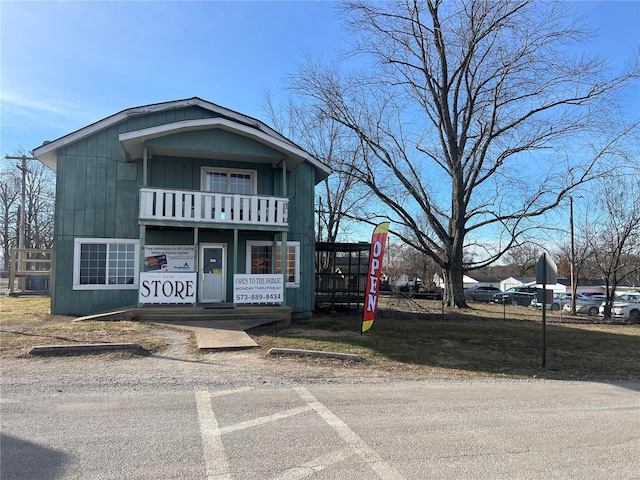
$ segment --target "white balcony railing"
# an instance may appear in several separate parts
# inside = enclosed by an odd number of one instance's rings
[[[228,194],[199,191],[191,191],[145,188],[140,188],[140,220],[191,222],[227,223],[246,225],[288,226],[288,198],[268,196],[252,195]]]

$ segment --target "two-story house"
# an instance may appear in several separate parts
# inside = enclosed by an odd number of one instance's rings
[[[34,149],[34,156],[57,173],[52,289],[52,313],[84,315],[134,305],[144,308],[146,304],[214,304],[219,301],[231,305],[242,303],[275,304],[291,307],[294,316],[310,316],[314,305],[314,186],[329,175],[330,168],[261,121],[197,98],[129,108]]]

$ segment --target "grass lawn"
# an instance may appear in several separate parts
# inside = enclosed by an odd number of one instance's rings
[[[361,315],[358,311],[319,314],[311,319],[294,321],[290,328],[259,327],[249,332],[260,346],[262,353],[273,347],[316,350],[357,354],[364,358],[364,362],[350,366],[356,375],[359,369],[375,369],[381,372],[414,378],[449,375],[472,376],[530,377],[562,379],[615,380],[640,379],[640,325],[604,324],[591,317],[562,317],[550,312],[547,317],[546,336],[546,368],[542,368],[542,332],[541,313],[522,307],[473,304],[471,309],[443,311],[439,302],[422,301],[418,308],[407,308],[382,302],[371,330],[360,335]],[[24,357],[30,348],[36,345],[75,343],[134,342],[151,351],[158,351],[166,346],[161,334],[166,327],[130,321],[97,321],[74,323],[72,317],[51,315],[49,297],[13,297],[1,296],[0,301],[0,358]]]
[[[251,332],[262,347],[296,348],[357,354],[363,357],[369,365],[419,376],[431,373],[492,376],[531,377],[562,379],[640,379],[640,325],[593,324],[593,318],[562,317],[548,314],[546,329],[546,368],[542,368],[542,331],[541,312],[521,307],[507,307],[506,313],[501,306],[475,304],[467,311],[450,311],[438,314],[435,308],[425,308],[425,312],[416,312],[381,309],[371,329],[364,334],[360,334],[360,313],[325,314],[295,323],[288,329],[258,328]]]
[[[0,296],[0,358],[12,358],[25,356],[31,348],[37,345],[56,345],[80,343],[105,343],[132,342],[137,343],[148,351],[158,351],[166,346],[164,341],[152,325],[137,322],[125,321],[112,322],[92,321],[73,323],[75,317],[50,314],[50,298],[39,296],[12,297]]]

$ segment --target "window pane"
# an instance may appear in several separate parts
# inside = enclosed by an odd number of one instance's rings
[[[107,245],[103,244],[82,244],[80,247],[80,273],[79,284],[99,284],[104,283],[104,279],[106,272],[106,255]]]
[[[212,192],[227,193],[227,174],[223,172],[207,172],[206,177],[206,190]]]
[[[132,253],[136,245],[130,244],[109,244],[109,258],[108,283],[114,285],[133,284],[134,278],[132,274],[135,265],[134,256]]]
[[[231,173],[230,178],[229,193],[246,194],[251,194],[251,175],[247,174]]]
[[[271,267],[272,259],[271,246],[251,246],[251,274],[267,274],[271,273]]]
[[[286,271],[286,282],[295,283],[296,280],[295,269],[296,262],[295,261],[296,250],[295,246],[288,245],[287,248]],[[281,273],[281,249],[279,246],[276,255],[276,269],[277,273]]]

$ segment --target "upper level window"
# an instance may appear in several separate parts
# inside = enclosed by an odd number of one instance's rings
[[[243,194],[249,195],[256,193],[256,171],[250,170],[207,168],[202,168],[202,187],[204,191],[220,193]]]

